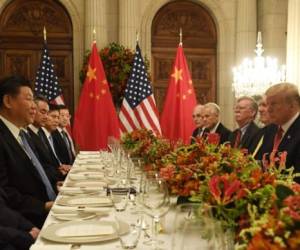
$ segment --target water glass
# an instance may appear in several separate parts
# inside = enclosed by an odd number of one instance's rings
[[[141,213],[132,214],[125,211],[126,212],[121,212],[116,214],[115,218],[117,226],[117,231],[121,246],[124,249],[133,249],[137,247],[140,238],[142,227],[142,223],[143,217]],[[120,222],[126,218],[126,223],[130,224],[129,225],[128,232],[124,234],[120,233],[123,231],[121,227],[120,228],[121,224]]]
[[[128,203],[130,192],[129,188],[110,188],[109,191],[110,197],[114,206],[114,207],[117,212],[124,211],[125,211],[128,204]]]

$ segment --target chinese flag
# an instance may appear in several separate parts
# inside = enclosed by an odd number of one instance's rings
[[[119,127],[118,118],[116,113],[103,67],[102,63],[97,51],[96,43],[93,43],[92,51],[88,63],[88,71],[85,79],[77,109],[75,113],[73,131],[73,136],[81,151],[82,150],[93,150],[106,149],[107,147],[108,138],[111,137],[119,138]]]
[[[185,144],[189,143],[194,127],[192,116],[193,109],[197,103],[195,93],[183,50],[181,43],[178,47],[176,57],[170,78],[168,88],[160,121],[162,132],[163,135],[173,141],[182,140]]]

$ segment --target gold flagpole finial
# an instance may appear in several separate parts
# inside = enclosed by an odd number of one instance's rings
[[[180,26],[180,30],[179,34],[180,40],[179,45],[182,46],[182,28]]]
[[[47,39],[47,36],[46,27],[44,25],[43,31],[44,41],[48,40]]]
[[[93,42],[96,43],[96,31],[94,27],[93,32]]]
[[[136,43],[140,42],[139,41],[139,33],[140,32],[136,31]]]

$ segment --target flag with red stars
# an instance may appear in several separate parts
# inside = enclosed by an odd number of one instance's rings
[[[97,50],[96,44],[94,41],[88,64],[88,69],[85,81],[81,91],[80,99],[75,113],[73,131],[74,140],[75,140],[81,150],[92,150],[107,149],[108,140],[110,137],[119,138],[120,135],[118,117],[114,106],[103,66]]]
[[[194,127],[192,116],[193,109],[197,103],[193,85],[188,67],[185,56],[183,50],[181,43],[178,47],[176,56],[169,82],[168,88],[164,103],[163,110],[161,114],[160,121],[162,132],[163,135],[173,141],[181,140],[185,143],[189,143]]]

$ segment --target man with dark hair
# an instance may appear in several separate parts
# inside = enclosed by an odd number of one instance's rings
[[[42,136],[44,141],[48,146],[48,148],[52,153],[56,159],[58,161],[60,166],[59,169],[64,175],[69,171],[71,166],[69,164],[65,164],[61,159],[59,156],[61,153],[55,147],[53,132],[56,131],[59,125],[59,106],[54,104],[49,104],[49,112],[47,118],[47,120],[44,127],[42,127]]]
[[[33,96],[29,81],[21,77],[13,76],[1,80],[0,83],[0,185],[4,190],[7,196],[8,205],[12,208],[17,210],[31,221],[37,226],[41,227],[51,207],[55,198],[55,193],[47,176],[43,167],[30,149],[21,129],[22,128],[33,122],[33,118],[35,114]]]
[[[48,117],[49,107],[48,102],[46,98],[42,96],[36,96],[34,101],[35,101],[37,111],[34,120],[33,124],[31,124],[27,127],[28,133],[33,144],[37,152],[39,157],[44,165],[47,165],[51,172],[49,175],[51,175],[53,181],[56,182],[64,179],[65,172],[61,173],[60,170],[60,163],[56,157],[53,153],[50,147],[45,142],[43,138],[43,134],[42,127],[46,124]]]
[[[75,159],[74,148],[72,140],[69,136],[67,130],[66,131],[66,126],[70,125],[70,116],[69,111],[65,105],[60,105],[58,106],[59,110],[59,124],[56,130],[55,129],[52,133],[54,144],[55,149],[58,156],[60,160],[63,164],[72,165]]]
[[[233,131],[229,138],[232,147],[239,148],[249,149],[250,145],[252,145],[253,141],[255,138],[256,134],[259,130],[258,126],[254,122],[258,109],[257,104],[253,98],[245,96],[238,98],[235,108],[235,119],[237,123],[239,128]]]

